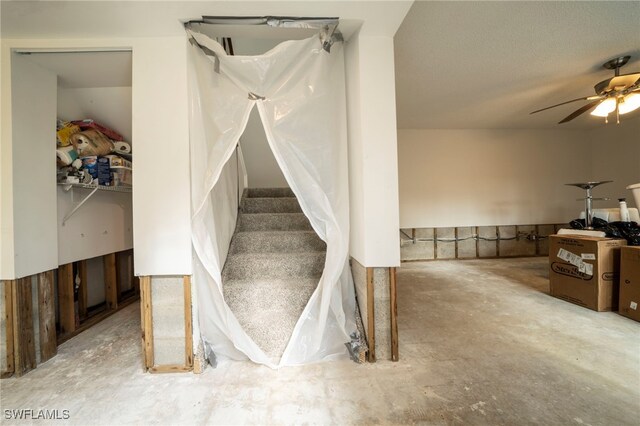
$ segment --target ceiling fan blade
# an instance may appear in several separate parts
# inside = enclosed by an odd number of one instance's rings
[[[578,98],[564,102],[554,105],[537,110],[530,113],[530,114],[534,114],[543,111],[559,106],[578,101],[587,100],[592,100],[597,98],[598,100],[602,98],[602,96],[586,96],[588,97],[584,97]]]
[[[617,76],[612,78],[609,82],[607,87],[607,91],[614,90],[623,90],[632,86],[640,79],[640,73],[632,73],[634,74],[629,74]]]
[[[601,100],[597,100],[585,105],[572,113],[559,122],[558,124],[562,124],[572,120],[591,109],[597,105],[601,102]]]

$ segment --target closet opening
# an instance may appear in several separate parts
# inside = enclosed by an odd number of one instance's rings
[[[31,197],[31,204],[38,204],[38,211],[25,212],[24,223],[38,224],[34,238],[23,238],[19,243],[28,253],[33,246],[34,257],[20,267],[32,282],[35,353],[33,367],[54,355],[56,346],[139,300],[139,282],[134,272],[132,200],[133,183],[132,98],[132,49],[85,50],[79,49],[15,49],[12,53],[12,120],[14,148],[24,153],[18,155],[14,167],[31,176],[27,179],[14,178],[14,197]],[[43,338],[39,329],[47,323],[47,337]],[[51,296],[44,303],[37,297],[42,294]],[[43,250],[43,257],[34,255]]]

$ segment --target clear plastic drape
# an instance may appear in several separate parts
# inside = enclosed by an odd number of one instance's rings
[[[348,261],[348,188],[343,51],[340,43],[334,44],[330,52],[324,51],[319,37],[285,42],[261,56],[228,56],[218,43],[199,33],[188,31],[189,35],[208,50],[209,55],[193,43],[189,48],[190,82],[190,128],[192,171],[192,236],[195,258],[194,280],[196,284],[200,332],[204,341],[219,355],[235,359],[247,357],[256,362],[275,367],[301,364],[348,356],[346,345],[356,332],[354,289]],[[327,244],[326,263],[317,287],[297,323],[279,364],[274,364],[244,331],[223,299],[221,273],[237,213],[220,208],[220,203],[235,204],[224,196],[230,192],[216,189],[224,183],[223,167],[232,154],[245,127],[251,110],[256,104],[266,132],[268,142],[283,173],[315,231]]]

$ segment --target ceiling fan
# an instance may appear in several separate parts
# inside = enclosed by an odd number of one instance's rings
[[[614,70],[614,77],[601,81],[594,86],[596,95],[583,97],[571,100],[537,110],[530,113],[533,114],[559,106],[574,102],[588,100],[590,102],[572,113],[559,122],[558,124],[562,124],[572,120],[584,113],[592,109],[591,115],[605,117],[605,122],[608,122],[608,117],[610,113],[615,113],[617,123],[619,123],[619,116],[630,112],[640,107],[640,72],[620,75],[620,68],[626,64],[629,60],[631,56],[625,56],[612,59],[603,64],[604,68]]]

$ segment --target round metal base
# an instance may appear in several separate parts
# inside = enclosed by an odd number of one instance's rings
[[[569,183],[564,185],[571,186],[575,186],[580,188],[584,190],[589,190],[599,185],[612,182],[613,181],[597,181],[593,182],[575,183]]]
[[[612,59],[603,64],[603,67],[607,69],[614,70],[623,66],[629,61],[630,57],[631,56],[622,56],[624,57],[620,57]]]

